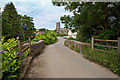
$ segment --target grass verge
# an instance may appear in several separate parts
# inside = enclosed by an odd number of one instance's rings
[[[95,50],[91,50],[91,48],[87,46],[83,46],[82,49],[82,53],[86,59],[88,59],[93,62],[97,63],[104,66],[108,68],[113,72],[119,75],[120,75],[120,55],[111,50],[111,53],[103,52]],[[76,48],[73,46],[70,47],[70,48],[75,51],[78,52],[80,52],[80,49]],[[67,47],[66,43],[65,44]]]

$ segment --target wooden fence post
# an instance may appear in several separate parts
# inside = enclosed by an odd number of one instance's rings
[[[92,51],[94,48],[94,37],[92,37]]]
[[[18,54],[21,61],[20,70],[19,70],[21,73],[22,69],[22,59],[21,46],[21,42],[22,41],[18,40]]]
[[[118,54],[120,54],[120,37],[118,37]]]

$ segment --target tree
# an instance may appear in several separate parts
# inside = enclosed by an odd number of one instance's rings
[[[34,27],[33,18],[26,15],[23,16],[18,14],[15,8],[15,7],[11,1],[10,3],[6,4],[6,5],[3,12],[2,13],[2,33],[4,37],[5,35],[6,39],[19,37],[21,41],[22,40],[23,41],[27,39],[31,36],[34,35],[35,28]]]
[[[65,6],[65,10],[72,12],[73,12],[74,15],[72,16],[71,20],[67,19],[69,18],[65,16],[61,17],[62,18],[61,20],[65,22],[66,25],[67,23],[67,27],[71,28],[71,27],[75,30],[79,30],[78,35],[78,37],[83,36],[78,40],[83,40],[83,37],[85,42],[87,40],[93,35],[98,35],[104,31],[110,31],[108,30],[112,31],[110,30],[114,28],[117,28],[113,30],[115,30],[120,29],[119,24],[120,26],[120,11],[119,6],[120,8],[120,2],[101,2],[103,3],[95,2],[67,2],[63,3],[62,1],[62,3],[54,2],[53,5],[60,6]],[[87,31],[89,32],[89,34],[85,33]],[[117,36],[114,36],[114,40],[115,38]],[[113,32],[111,35],[114,34]],[[85,29],[86,29],[88,30],[84,30]],[[85,36],[86,38],[84,38]]]
[[[1,32],[2,28],[2,18],[1,7],[0,9],[0,39],[2,36],[2,30]]]
[[[2,30],[3,34],[2,32],[3,36],[5,36],[7,38],[12,38],[15,37],[13,38],[19,37],[21,37],[19,38],[24,40],[25,36],[24,38],[24,34],[21,26],[20,25],[20,20],[17,12],[15,8],[15,7],[11,1],[10,3],[6,4],[6,5],[3,12],[2,13],[2,25],[3,23],[2,28]]]
[[[35,28],[34,27],[33,18],[26,15],[23,16],[19,15],[20,17],[22,29],[23,29],[25,36],[26,39],[33,35],[34,35]]]

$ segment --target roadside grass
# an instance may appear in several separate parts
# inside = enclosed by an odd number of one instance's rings
[[[70,48],[75,51],[79,53],[80,51],[80,49],[73,46],[70,47]]]
[[[77,39],[71,37],[66,40],[75,40]]]
[[[99,64],[110,69],[111,71],[119,75],[120,75],[120,56],[117,52],[116,54],[115,51],[111,49],[110,53],[98,51],[99,50],[91,50],[91,48],[87,46],[84,45],[82,48],[82,53],[84,56],[84,58],[89,59],[91,61]],[[78,48],[73,47],[75,46],[71,46],[70,48],[75,51],[80,53],[80,49]],[[66,43],[65,44],[67,47]]]

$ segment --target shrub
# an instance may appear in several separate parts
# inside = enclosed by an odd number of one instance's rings
[[[17,45],[18,37],[16,41],[14,38],[10,39],[9,38],[7,42],[4,42],[4,38],[2,38],[1,42],[2,40],[2,49],[6,49],[9,51],[3,51],[2,58],[2,79],[5,80],[16,80],[19,75],[19,70],[21,63],[21,61],[19,57],[18,56],[18,49],[17,48],[15,49],[10,48],[12,49],[8,48],[11,47],[15,45]],[[28,49],[26,52],[22,54],[23,59],[25,56],[26,58],[26,56],[28,52]]]
[[[4,36],[1,40],[2,42],[2,50],[7,49],[9,47],[11,47],[17,45],[18,39],[20,38],[17,37],[16,41],[15,38],[8,39],[7,42],[4,42],[5,38]]]
[[[80,49],[78,48],[74,48],[74,49],[76,52],[80,52]]]
[[[88,27],[82,27],[78,29],[78,31],[76,39],[78,41],[85,42],[92,37],[90,36],[93,35],[93,31]]]
[[[66,40],[77,40],[75,38],[71,37]]]
[[[73,46],[70,47],[70,48],[75,51],[79,53],[80,53],[80,49]]]
[[[61,37],[66,36],[68,35],[66,34],[57,33],[57,36]]]
[[[44,43],[48,45],[51,44],[55,43],[56,41],[57,43],[57,36],[55,32],[53,31],[45,31],[37,35],[36,36],[32,41],[33,42],[38,42],[40,40],[44,40]]]
[[[94,36],[95,38],[102,39],[108,39],[111,40],[109,39],[116,40],[117,38],[117,34],[118,28],[112,28],[110,29],[101,31],[99,34]]]
[[[4,51],[3,53],[4,53],[2,56],[2,70],[3,78],[2,76],[3,80],[9,80],[16,79],[18,77],[19,73],[19,71],[18,71],[20,67],[21,60],[18,58],[18,54],[17,50],[12,49],[14,50],[8,48],[8,51]]]

